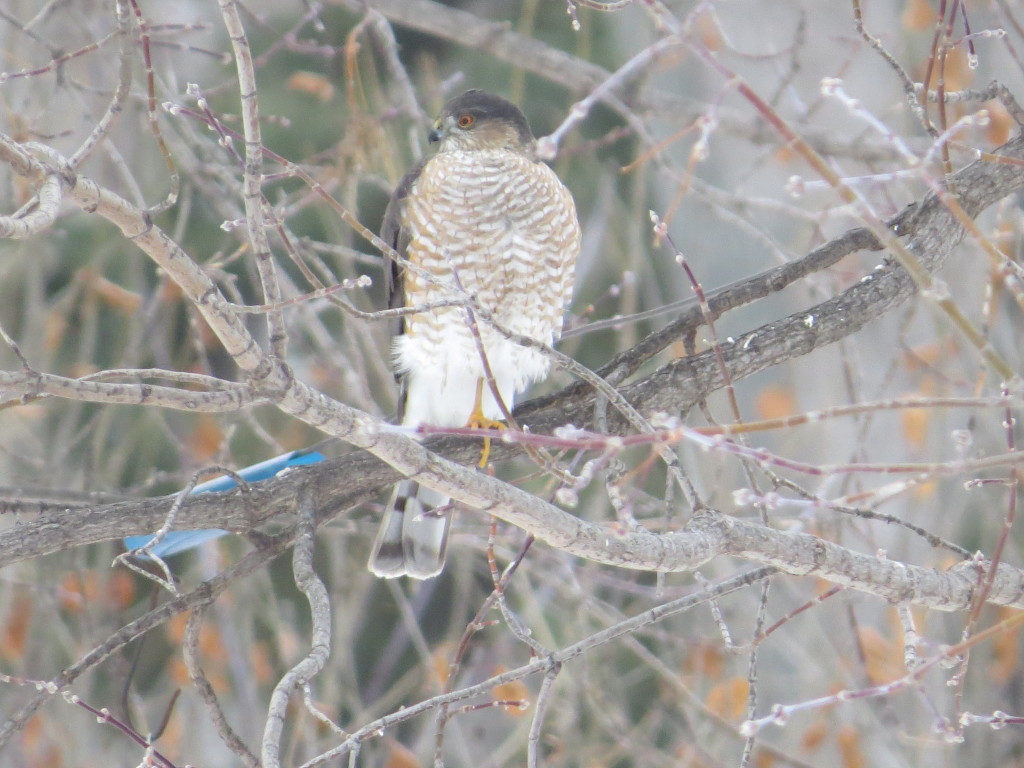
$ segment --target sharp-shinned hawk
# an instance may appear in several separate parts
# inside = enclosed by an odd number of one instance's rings
[[[581,235],[572,195],[550,168],[535,158],[535,140],[524,114],[512,103],[481,90],[470,90],[446,103],[428,138],[440,144],[437,153],[412,169],[394,191],[385,214],[380,236],[417,270],[391,265],[390,307],[416,307],[440,300],[473,297],[468,305],[439,307],[405,316],[394,344],[395,365],[402,385],[399,413],[402,425],[481,426],[503,418],[486,378],[484,358],[506,409],[511,410],[516,395],[549,372],[549,359],[540,351],[515,344],[472,308],[482,309],[500,327],[550,345],[560,334],[563,312],[570,299]],[[449,501],[441,494],[408,479],[395,486],[371,554],[370,569],[379,576],[429,578],[443,568],[450,515],[432,511]]]

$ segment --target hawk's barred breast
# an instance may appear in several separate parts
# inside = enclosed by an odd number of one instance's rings
[[[436,286],[408,269],[405,276],[406,305],[411,307],[458,296],[459,285],[505,329],[550,344],[561,330],[563,312],[572,294],[575,260],[580,244],[580,232],[572,196],[550,168],[525,154],[504,149],[442,152],[426,163],[407,199],[402,223],[410,237],[405,257],[440,281]],[[407,403],[406,423],[465,425],[474,400],[476,380],[485,374],[465,309],[454,305],[407,316],[404,336],[397,337],[395,351],[399,369],[434,391],[428,402]],[[509,409],[516,393],[547,374],[549,362],[543,353],[512,343],[480,317],[476,320],[488,363]],[[502,418],[499,407],[489,395],[484,402],[484,413],[490,418]],[[410,394],[417,388],[410,381]]]

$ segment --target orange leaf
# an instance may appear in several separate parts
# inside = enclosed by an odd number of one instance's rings
[[[837,737],[837,744],[840,754],[843,768],[864,768],[867,764],[862,750],[859,734],[852,725],[846,724],[841,728]]]
[[[720,680],[724,672],[724,661],[721,647],[710,644],[700,644],[689,653],[683,666],[685,672],[693,672],[711,680]]]
[[[673,755],[672,765],[686,766],[686,768],[710,768],[711,763],[705,761],[705,755],[701,748],[694,744],[690,743],[685,743],[676,749]],[[601,764],[594,761],[587,762],[588,768],[595,768]]]
[[[184,660],[179,656],[172,657],[169,661],[168,676],[173,683],[179,687],[185,687],[191,685],[189,675]]]
[[[330,101],[334,95],[334,87],[330,80],[318,73],[303,71],[298,71],[289,77],[287,84],[290,89],[314,96],[322,102]]]
[[[887,641],[878,631],[869,627],[861,627],[858,633],[859,640],[866,663],[866,674],[873,685],[883,684],[899,677],[903,674],[903,649],[900,643]]]
[[[938,485],[933,481],[929,481],[916,486],[910,491],[914,499],[918,501],[923,501],[934,498]]]
[[[450,668],[448,660],[450,649],[448,645],[441,645],[434,653],[432,658],[433,672],[435,678],[439,683],[444,684],[448,679]]]
[[[200,660],[200,668],[216,692],[221,693],[228,692],[227,667],[224,663],[216,664],[203,663],[206,660]],[[184,658],[179,654],[169,659],[167,673],[170,680],[178,687],[185,688],[192,685]]]
[[[985,107],[989,114],[989,122],[986,131],[988,141],[994,146],[1000,146],[1008,141],[1016,124],[1002,104],[993,101],[986,103]]]
[[[945,91],[950,92],[962,90],[970,86],[974,80],[974,71],[969,67],[967,53],[959,48],[948,51],[942,71]],[[937,60],[931,71],[931,77],[928,84],[929,90],[936,90],[940,71]],[[921,77],[925,72],[925,64],[921,66]]]
[[[942,343],[928,343],[912,347],[910,351],[905,358],[908,365],[912,367],[920,366],[922,363],[926,365],[934,365],[948,353],[948,348],[946,344]]]
[[[24,764],[30,768],[60,768],[65,764],[63,760],[64,752],[48,735],[53,732],[54,725],[44,715],[38,714],[28,721],[24,729],[21,744],[21,756],[24,760]]]
[[[797,157],[797,154],[790,145],[786,144],[776,148],[772,154],[775,162],[781,165],[787,165],[794,161]]]
[[[45,715],[39,714],[30,718],[23,728],[22,747],[29,751],[37,751],[45,742]]]
[[[928,425],[930,417],[929,411],[925,409],[914,408],[900,410],[900,417],[904,437],[911,446],[919,449],[925,446],[928,430]]]
[[[957,48],[949,51],[946,59],[945,76],[946,92],[962,90],[971,86],[975,79],[975,71],[970,66],[968,52],[962,48]]]
[[[222,640],[221,633],[215,625],[209,622],[204,622],[200,627],[198,644],[199,650],[207,660],[218,661],[224,661],[227,657],[227,652]],[[175,645],[181,645],[184,641],[184,636],[190,613],[184,612],[174,616],[166,623],[164,632],[168,640]]]
[[[117,570],[112,573],[104,584],[104,589],[107,600],[117,610],[127,609],[135,600],[135,580],[129,572],[122,570]]]
[[[70,366],[70,372],[72,376],[79,377],[90,375],[98,371],[97,367],[91,363],[83,362],[73,362]]]
[[[157,295],[160,302],[164,304],[171,304],[176,303],[182,300],[184,293],[180,286],[175,282],[168,278],[164,278],[161,282],[159,291]]]
[[[803,733],[801,740],[801,746],[804,751],[815,751],[819,749],[829,732],[828,724],[820,720],[809,726]]]
[[[68,324],[66,317],[62,313],[52,312],[45,317],[43,332],[43,348],[48,351],[53,351],[57,349],[65,336]]]
[[[528,705],[529,699],[529,691],[523,680],[514,680],[507,683],[496,685],[492,690],[492,699],[495,701],[518,701]],[[505,710],[514,716],[520,716],[526,712],[528,706],[516,709],[507,709]]]
[[[91,281],[90,288],[100,299],[110,306],[126,315],[134,314],[142,304],[143,300],[141,295],[116,284],[103,277],[98,276]]]
[[[272,682],[274,672],[266,644],[261,641],[257,641],[253,645],[250,651],[250,669],[256,681],[266,684]]]
[[[420,764],[412,751],[397,742],[391,742],[385,763],[383,768],[420,768]]]
[[[217,454],[223,442],[224,436],[218,419],[213,414],[200,414],[197,418],[195,427],[188,436],[187,441],[192,457],[198,462],[203,462],[207,461]]]
[[[768,419],[779,418],[790,415],[796,412],[796,402],[792,392],[789,388],[770,386],[761,390],[756,397],[755,404],[756,413],[760,419]]]
[[[706,697],[706,705],[710,711],[725,719],[736,720],[744,716],[746,709],[749,684],[747,678],[736,676],[713,687]]]
[[[909,0],[902,15],[901,20],[904,29],[908,31],[920,31],[933,28],[937,20],[938,16],[927,0]]]
[[[165,626],[164,632],[168,640],[177,645],[183,641],[185,629],[189,616],[189,612],[184,612],[171,617],[167,622]]]
[[[713,15],[709,13],[703,13],[698,17],[695,27],[698,36],[705,47],[712,51],[717,51],[721,49],[723,40],[720,30]]]
[[[33,604],[31,597],[27,593],[19,591],[11,602],[10,611],[0,627],[0,654],[8,658],[15,659],[22,658],[32,616]]]
[[[224,644],[222,634],[215,624],[204,622],[199,631],[199,649],[207,659],[212,661],[225,662],[228,657],[226,646]]]
[[[187,741],[194,735],[192,725],[187,718],[179,717],[171,717],[160,737],[159,749],[165,755],[172,757],[176,752],[181,750],[182,743]],[[186,685],[190,684],[186,677]]]

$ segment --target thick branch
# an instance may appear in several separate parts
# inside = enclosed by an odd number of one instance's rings
[[[882,560],[859,555],[811,537],[805,540],[721,516],[712,527],[696,520],[685,531],[659,536],[636,530],[620,537],[566,513],[518,489],[444,459],[428,448],[451,445],[450,440],[420,445],[397,433],[383,432],[371,417],[323,398],[281,369],[272,378],[285,381],[276,403],[285,411],[376,454],[405,474],[477,508],[508,521],[573,554],[613,565],[663,571],[688,570],[719,554],[729,553],[770,563],[790,573],[815,573],[865,591],[946,609],[964,608],[972,590],[971,579],[924,569],[887,570]],[[881,269],[833,300],[748,333],[722,351],[733,380],[846,337],[914,292],[903,272],[892,266]],[[0,537],[1,564],[48,551],[157,527],[159,512],[168,502],[149,502],[79,511],[77,524],[49,517]],[[710,352],[674,362],[623,390],[626,397],[647,412],[681,410],[720,386],[720,371]],[[182,525],[221,525],[247,531],[271,518],[274,513],[291,509],[295,493],[282,500],[278,494],[284,483],[298,482],[292,476],[234,496],[253,505],[212,497],[190,500],[180,519]],[[359,454],[341,459],[333,468],[333,488],[318,468],[302,473],[303,482],[316,482],[312,497],[320,510],[334,510],[361,499],[396,479],[396,472],[377,469],[374,474],[353,469],[369,460]],[[1016,165],[978,161],[951,179],[963,207],[972,215],[1024,185],[1024,171]],[[908,247],[934,270],[962,237],[962,228],[933,196],[922,202],[914,214]],[[522,422],[535,430],[588,421],[593,398],[581,399],[563,391],[546,409],[524,408]],[[72,189],[127,220],[132,218],[130,206],[80,178]],[[1020,604],[1016,571],[1001,571],[992,601],[1010,605]],[[152,226],[140,230],[137,221],[125,220],[121,228],[165,253],[175,248]],[[217,312],[217,302],[204,293],[202,306],[214,329],[235,331],[234,315]],[[195,277],[173,260],[163,262],[180,282],[188,283]],[[254,367],[266,363],[253,348],[238,350]],[[1001,150],[1005,156],[1020,157],[1023,143],[1018,138]],[[496,455],[508,456],[513,448],[498,446]],[[474,452],[465,445],[453,455]],[[259,518],[246,512],[261,509]],[[144,527],[133,523],[145,517]],[[193,514],[204,506],[202,517]]]

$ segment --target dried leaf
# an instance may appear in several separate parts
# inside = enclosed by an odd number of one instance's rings
[[[989,115],[989,123],[986,129],[986,138],[992,146],[1000,146],[1009,140],[1016,124],[1003,105],[998,102],[987,102],[985,107]]]
[[[817,751],[822,745],[829,733],[830,729],[826,722],[819,720],[808,727],[803,733],[801,737],[801,746],[803,750],[810,752]]]
[[[90,283],[89,288],[99,299],[112,308],[126,315],[131,315],[137,312],[143,303],[143,297],[139,294],[129,290],[101,276],[96,276]]]
[[[860,733],[851,724],[844,724],[841,728],[837,737],[837,744],[841,758],[842,768],[864,768],[867,764],[861,745]]]
[[[705,702],[709,710],[721,717],[730,720],[737,720],[743,717],[746,711],[749,686],[748,681],[745,677],[735,676],[713,687],[708,694]]]
[[[388,751],[387,757],[383,768],[420,768],[420,765],[413,752],[398,742],[391,742]]]
[[[318,73],[306,71],[298,71],[290,76],[287,82],[289,89],[314,96],[322,102],[330,101],[334,96],[335,91],[334,86],[329,79]]]
[[[866,664],[866,673],[872,685],[880,685],[901,677],[904,671],[903,664],[903,649],[900,642],[886,640],[876,629],[869,627],[861,627],[858,632],[859,639]]]
[[[756,412],[759,418],[764,419],[780,418],[794,414],[797,410],[795,398],[791,389],[787,387],[769,386],[761,390],[756,396],[755,405]]]
[[[900,410],[900,414],[903,436],[910,446],[919,449],[924,448],[926,444],[930,417],[929,409],[917,408]]]
[[[921,31],[933,28],[939,16],[927,0],[908,0],[901,18],[902,27],[908,31]]]
[[[19,591],[10,604],[10,610],[0,626],[0,655],[9,659],[18,659],[23,657],[33,610],[33,602],[30,595],[26,592]]]
[[[496,701],[517,701],[528,702],[530,691],[522,680],[514,680],[507,683],[499,684],[492,689],[492,699]],[[508,708],[504,710],[514,716],[521,716],[525,714],[529,706],[519,709]]]

